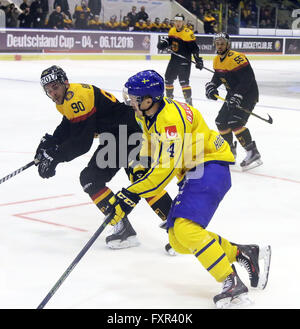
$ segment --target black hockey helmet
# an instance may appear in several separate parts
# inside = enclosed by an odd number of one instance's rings
[[[223,39],[228,43],[230,42],[230,38],[228,33],[224,32],[220,32],[214,35],[214,42],[218,40],[219,39]]]
[[[213,42],[215,46],[217,40],[225,40],[226,44],[226,50],[221,53],[218,50],[217,53],[222,56],[223,55],[230,49],[230,38],[228,33],[224,32],[220,32],[216,34],[215,34],[213,38]]]
[[[54,65],[44,70],[41,75],[40,81],[41,85],[43,88],[48,84],[52,82],[58,82],[62,84],[64,84],[66,80],[68,80],[67,76],[63,69],[58,66]]]
[[[174,18],[175,22],[176,20],[179,21],[184,21],[185,19],[184,15],[181,13],[177,13]]]

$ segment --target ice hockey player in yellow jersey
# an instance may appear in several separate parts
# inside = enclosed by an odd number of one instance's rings
[[[258,287],[262,289],[266,286],[270,261],[270,246],[261,248],[257,245],[243,245],[231,243],[226,239],[206,229],[219,204],[231,186],[231,181],[229,165],[234,163],[234,158],[229,145],[220,134],[208,127],[200,112],[192,106],[164,97],[164,79],[156,72],[152,70],[147,70],[138,73],[128,79],[125,85],[124,95],[134,110],[138,121],[142,127],[144,135],[143,145],[141,151],[142,155],[150,154],[152,159],[151,167],[137,180],[128,187],[124,188],[108,201],[111,203],[111,224],[115,225],[136,206],[140,199],[153,196],[160,192],[176,175],[178,179],[179,191],[177,196],[173,201],[167,220],[169,241],[174,250],[179,253],[194,255],[206,270],[219,282],[223,282],[223,291],[214,297],[214,301],[217,307],[228,307],[233,300],[246,300],[248,289],[240,279],[232,263],[236,261],[247,269],[252,287]],[[264,258],[266,265],[264,271],[259,267],[259,258]]]
[[[259,94],[255,76],[249,61],[246,56],[242,53],[237,52],[230,49],[229,34],[221,32],[215,35],[214,39],[217,55],[214,59],[213,64],[215,72],[210,82],[206,83],[206,95],[208,99],[217,100],[218,92],[217,88],[223,84],[227,90],[226,101],[221,108],[215,121],[218,129],[223,138],[230,144],[233,153],[236,157],[236,150],[237,142],[233,142],[233,132],[241,146],[247,151],[246,157],[240,164],[243,170],[248,170],[262,164],[261,156],[257,149],[255,141],[253,141],[249,130],[246,125],[250,114],[240,109],[240,107],[252,111],[258,101]]]
[[[178,77],[185,100],[188,104],[192,105],[192,90],[189,81],[191,70],[191,55],[193,54],[196,64],[196,68],[201,70],[203,67],[203,62],[202,57],[199,56],[199,48],[196,42],[196,38],[192,30],[188,29],[184,24],[184,14],[177,14],[174,18],[174,26],[169,30],[168,37],[161,39],[156,47],[160,50],[170,47],[173,53],[166,69],[165,78],[166,96],[170,98],[174,98],[174,82]],[[176,55],[177,54],[186,58],[185,59]]]

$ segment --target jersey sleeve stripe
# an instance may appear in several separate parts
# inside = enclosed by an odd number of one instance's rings
[[[93,107],[91,111],[81,116],[77,117],[74,118],[70,120],[72,124],[73,123],[77,123],[85,120],[91,116],[96,112],[96,107]]]
[[[232,71],[236,71],[249,65],[249,62],[248,61],[244,63],[243,64],[236,67],[237,68],[232,69]]]

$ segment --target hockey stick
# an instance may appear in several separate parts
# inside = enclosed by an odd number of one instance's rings
[[[271,124],[273,123],[273,121],[272,117],[268,114],[268,117],[270,118],[266,119],[244,108],[239,107],[239,109],[243,111],[260,119]],[[214,94],[215,97],[225,102],[227,102],[227,100],[220,96],[216,94]]]
[[[35,161],[31,161],[31,162],[20,168],[16,170],[10,174],[6,176],[1,179],[0,180],[0,184],[1,184],[6,181],[20,173],[35,164]]]
[[[113,213],[109,213],[105,218],[104,221],[79,253],[70,265],[62,275],[53,287],[42,301],[38,306],[37,309],[43,309],[44,307],[52,297],[61,285],[81,259],[86,253],[105,228],[110,222],[111,221],[113,217]]]
[[[194,64],[198,64],[196,62],[187,58],[186,57],[175,52],[170,49],[169,50],[170,53],[175,55],[188,61]],[[204,69],[212,73],[216,73],[214,71],[203,66]]]

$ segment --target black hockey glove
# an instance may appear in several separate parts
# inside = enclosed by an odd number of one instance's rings
[[[202,57],[198,57],[200,56],[196,53],[193,54],[196,64],[195,67],[200,70],[204,69],[203,68],[203,61]]]
[[[38,153],[36,158],[37,162],[39,175],[43,178],[49,178],[54,176],[56,172],[56,170],[55,169],[58,163],[55,159],[56,152],[57,148],[57,145],[56,147],[47,149],[40,149],[39,153]]]
[[[163,41],[158,42],[157,46],[158,50],[162,50],[168,47],[169,45],[167,41],[165,40],[161,40]]]
[[[139,161],[132,161],[129,165],[129,178],[131,182],[132,183],[133,183],[144,176],[148,171],[151,166],[151,157],[141,156],[143,157],[140,157]]]
[[[113,214],[113,218],[110,224],[113,225],[117,224],[120,221],[126,216],[130,213],[137,204],[139,202],[140,198],[137,194],[131,192],[124,188],[123,189],[110,199],[109,202],[111,205],[108,209],[108,213],[109,213]]]
[[[228,105],[230,109],[239,108],[241,107],[242,99],[243,101],[243,96],[239,94],[234,94],[234,95],[230,97],[228,101]]]
[[[206,90],[206,96],[208,99],[217,100],[217,97],[213,96],[215,95],[219,95],[216,85],[212,82],[207,82],[205,86]]]
[[[34,159],[37,160],[37,157],[40,152],[41,149],[47,149],[55,147],[58,143],[58,140],[50,134],[46,133],[42,138],[39,145],[38,146],[35,154]],[[36,165],[38,165],[38,161],[36,161]]]

